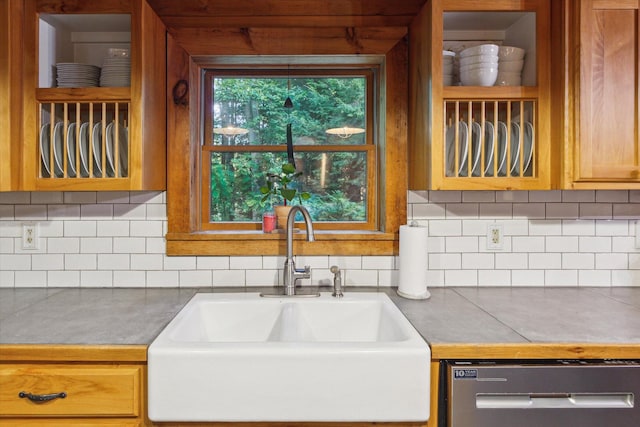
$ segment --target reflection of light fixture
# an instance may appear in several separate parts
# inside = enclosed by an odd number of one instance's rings
[[[326,133],[331,135],[335,135],[343,139],[348,138],[355,134],[365,133],[365,129],[361,128],[345,127],[339,127],[341,128],[336,128],[326,129]]]
[[[248,133],[250,131],[247,129],[242,128],[238,127],[228,126],[227,127],[215,128],[213,129],[213,133],[216,134],[220,134],[226,136],[230,136],[243,135]]]

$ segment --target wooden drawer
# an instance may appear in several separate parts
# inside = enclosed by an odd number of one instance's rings
[[[0,417],[18,416],[37,417],[69,417],[89,416],[112,417],[135,417],[139,415],[141,404],[141,395],[142,367],[133,365],[89,365],[85,364],[63,365],[6,364],[0,366]],[[20,397],[21,392],[39,395],[65,392],[66,396],[43,402],[34,402],[25,397]]]

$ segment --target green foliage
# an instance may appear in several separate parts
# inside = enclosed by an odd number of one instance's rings
[[[214,222],[256,222],[261,220],[264,204],[303,203],[316,221],[366,221],[367,194],[366,181],[368,165],[363,151],[322,151],[306,152],[297,148],[295,154],[297,170],[293,170],[284,152],[258,150],[251,152],[211,152],[210,220]],[[364,144],[364,134],[355,135],[345,140],[325,134],[327,128],[346,126],[365,127],[365,79],[339,76],[327,78],[309,77],[291,77],[291,88],[287,89],[287,77],[220,77],[214,78],[213,127],[222,127],[232,125],[249,129],[249,134],[230,137],[214,134],[214,145],[281,146],[286,145],[286,125],[292,123],[295,146],[308,145]],[[292,97],[294,109],[282,108],[287,95]]]
[[[268,172],[266,184],[260,187],[260,192],[263,196],[261,202],[263,203],[269,200],[273,201],[272,196],[282,197],[284,205],[290,204],[296,197],[300,205],[303,200],[307,200],[312,196],[307,192],[298,191],[296,188],[291,187],[295,179],[301,176],[303,172],[296,172],[295,166],[290,163],[282,164],[281,172],[277,174]]]

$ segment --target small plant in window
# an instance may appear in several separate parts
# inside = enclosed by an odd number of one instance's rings
[[[291,186],[298,177],[302,175],[302,172],[296,172],[295,166],[289,162],[282,165],[281,173],[268,173],[266,184],[260,187],[260,191],[263,196],[260,202],[264,203],[269,200],[273,200],[272,197],[281,197],[284,205],[291,205],[295,198],[301,205],[303,200],[307,200],[311,197],[309,193],[301,191]]]
[[[281,230],[285,229],[288,215],[295,199],[301,205],[303,200],[307,200],[311,197],[309,193],[301,191],[291,186],[297,178],[302,175],[302,172],[296,172],[295,166],[291,163],[287,163],[282,165],[280,173],[268,173],[266,184],[261,187],[260,191],[262,195],[261,203],[274,200],[274,198],[282,198],[282,204],[274,207],[276,218],[277,216],[277,228]]]

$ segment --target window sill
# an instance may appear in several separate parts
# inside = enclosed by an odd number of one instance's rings
[[[286,235],[282,233],[267,234],[254,231],[209,231],[192,233],[168,233],[166,237],[166,255],[204,255],[219,256],[224,255],[231,256],[254,255],[286,255]],[[305,230],[300,230],[294,234],[294,253],[301,255],[396,255],[398,251],[398,233],[355,231],[315,231],[315,242],[307,242]]]

